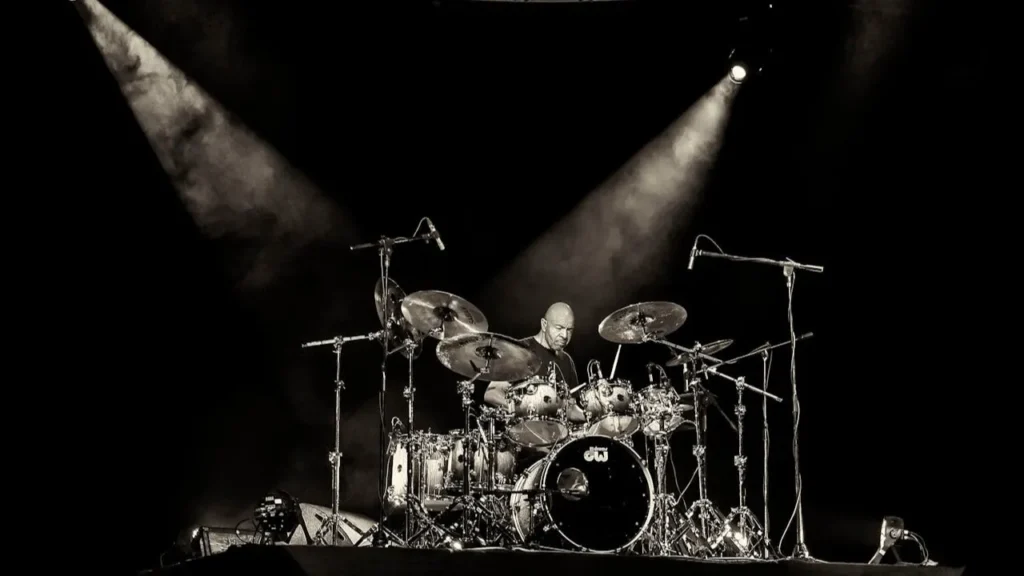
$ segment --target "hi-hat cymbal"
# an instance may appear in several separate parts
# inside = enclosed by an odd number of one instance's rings
[[[401,304],[406,296],[405,292],[393,279],[388,278],[388,295],[387,302],[385,302],[382,278],[377,281],[374,291],[374,301],[380,323],[383,328],[390,322],[391,338],[387,348],[394,348],[401,347],[401,355],[408,357],[412,355],[417,358],[421,350],[420,344],[425,336],[406,320],[401,312]]]
[[[427,335],[441,340],[464,334],[486,332],[488,328],[488,322],[484,315],[476,306],[456,295],[441,291],[425,290],[406,295],[401,304],[402,315],[413,327]]]
[[[729,347],[734,341],[730,339],[724,339],[702,345],[700,344],[695,345],[690,352],[684,352],[675,356],[663,365],[667,367],[676,367],[691,361],[698,356],[710,361],[721,362],[717,359],[710,355],[712,355]]]
[[[599,326],[599,334],[604,339],[617,344],[634,344],[662,338],[678,330],[687,319],[687,312],[682,306],[669,302],[647,302],[629,305],[614,312],[604,319]]]
[[[443,365],[454,372],[468,378],[472,378],[480,374],[478,380],[491,381],[514,381],[528,378],[536,374],[540,367],[541,360],[526,344],[506,336],[493,333],[469,333],[442,340],[437,346],[436,355]]]

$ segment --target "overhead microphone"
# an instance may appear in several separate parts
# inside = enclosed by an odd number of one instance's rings
[[[654,380],[652,367],[655,364],[651,363],[647,363],[646,368],[649,381],[649,384],[653,386],[654,384]]]
[[[694,242],[689,255],[688,270],[692,270],[693,269],[695,257],[696,257],[698,252],[697,248],[699,237],[694,240]]]
[[[435,241],[440,251],[445,251],[445,246],[438,232],[430,218],[425,218],[427,224],[431,234],[435,240]]]

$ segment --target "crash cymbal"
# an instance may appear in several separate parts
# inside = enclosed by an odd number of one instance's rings
[[[391,336],[387,348],[394,350],[399,350],[404,357],[418,357],[422,349],[421,343],[425,337],[423,333],[415,329],[404,317],[401,312],[401,303],[406,296],[405,292],[393,279],[388,278],[388,302],[385,303],[383,287],[383,283],[380,278],[375,285],[374,296],[375,305],[381,326],[385,327],[390,321]]]
[[[734,341],[730,339],[723,339],[707,344],[702,345],[698,343],[693,347],[691,351],[678,354],[664,364],[667,367],[676,367],[691,361],[698,356],[710,361],[721,362],[712,356],[710,356],[729,347]]]
[[[484,333],[468,333],[442,340],[437,346],[436,355],[444,366],[462,376],[472,378],[483,372],[478,380],[491,381],[514,381],[528,378],[536,374],[540,367],[541,360],[527,345],[509,337],[499,334],[483,332]]]
[[[614,312],[604,319],[599,326],[599,334],[604,339],[617,344],[631,344],[642,343],[650,340],[663,338],[677,330],[683,325],[687,317],[687,312],[682,306],[669,302],[646,302],[629,305]]]
[[[446,292],[427,290],[406,295],[401,304],[402,315],[413,327],[427,335],[441,340],[464,334],[486,332],[489,324],[482,312],[475,306],[461,297]]]

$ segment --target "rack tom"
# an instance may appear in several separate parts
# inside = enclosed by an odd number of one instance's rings
[[[623,379],[608,380],[602,379],[594,386],[588,388],[581,395],[583,409],[588,419],[588,431],[590,435],[602,436],[619,439],[630,436],[638,430],[640,425],[639,419],[635,417],[633,407],[633,393],[631,383]]]
[[[673,388],[652,385],[641,389],[633,399],[633,411],[638,416],[645,435],[652,436],[669,433],[681,427],[693,428],[693,422],[686,418],[686,414],[694,409],[691,404],[685,404],[682,398]]]
[[[558,384],[542,378],[535,377],[509,388],[508,395],[512,417],[509,422],[506,433],[508,437],[521,446],[530,447],[550,446],[566,438],[570,432],[564,409],[567,394]]]

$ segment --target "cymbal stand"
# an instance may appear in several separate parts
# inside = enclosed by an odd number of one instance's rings
[[[706,444],[705,436],[706,430],[706,405],[709,401],[707,397],[708,393],[699,380],[699,376],[695,374],[687,381],[687,390],[694,394],[695,428],[695,443],[692,450],[697,463],[697,470],[699,497],[690,506],[685,515],[692,524],[701,542],[710,543],[717,534],[721,532],[723,526],[721,514],[708,498],[707,485]],[[698,556],[710,555],[712,549],[707,548],[694,551]]]
[[[419,462],[415,459],[419,454],[419,448],[418,443],[412,441],[414,432],[414,404],[415,390],[413,372],[413,362],[415,357],[412,347],[415,343],[411,339],[407,339],[403,344],[408,361],[408,382],[403,391],[403,395],[407,402],[408,408],[408,432],[410,441],[408,452],[408,463],[406,467],[406,498],[405,521],[405,540],[407,545],[416,529],[413,509],[413,467],[412,462]]]
[[[670,419],[669,414],[660,414],[659,432],[653,435],[656,484],[656,493],[654,497],[654,511],[652,515],[652,525],[648,529],[644,543],[645,553],[653,555],[670,556],[690,553],[694,547],[691,541],[692,531],[692,524],[683,517],[676,508],[676,499],[667,490],[667,462],[671,448],[669,441],[670,433],[664,433]],[[683,547],[678,546],[679,540],[683,538]]]
[[[802,504],[802,477],[799,458],[799,432],[800,406],[796,383],[796,344],[798,340],[795,331],[792,308],[795,279],[797,270],[819,273],[823,273],[823,266],[802,264],[789,259],[781,261],[757,257],[746,257],[716,252],[697,250],[695,241],[692,256],[719,258],[731,261],[756,263],[780,267],[786,280],[787,294],[787,315],[790,337],[790,377],[792,390],[793,441],[796,530],[796,541],[792,557],[809,560],[814,560],[810,553],[806,544]]]
[[[471,475],[478,442],[473,439],[472,432],[471,419],[473,402],[472,397],[475,382],[490,370],[486,367],[473,378],[458,383],[458,391],[461,397],[464,414],[464,431],[465,445],[463,451],[463,493],[449,506],[448,511],[461,506],[462,536],[463,540],[462,545],[471,544],[482,546],[486,546],[487,542],[481,535],[480,519],[484,519],[491,526],[500,527],[493,514],[477,501],[472,492]]]
[[[718,551],[728,547],[735,548],[731,551],[743,556],[763,558],[772,558],[773,552],[765,537],[766,532],[755,515],[746,505],[746,458],[743,448],[744,415],[747,411],[742,397],[745,389],[762,395],[765,400],[770,399],[781,402],[782,398],[769,393],[764,390],[748,385],[743,377],[735,378],[718,372],[715,366],[704,371],[730,381],[735,385],[737,392],[737,402],[734,410],[737,417],[738,452],[734,457],[734,465],[737,469],[738,485],[738,506],[733,508],[726,518],[722,529],[712,543],[712,549]]]
[[[384,547],[392,543],[404,544],[398,536],[392,533],[384,527],[385,519],[384,495],[386,494],[387,443],[386,436],[385,415],[387,379],[387,361],[389,354],[388,347],[392,334],[391,322],[385,322],[383,336],[381,340],[383,353],[380,368],[380,387],[378,395],[378,407],[380,411],[379,426],[379,457],[378,484],[379,512],[377,530],[373,535],[372,543],[373,547]],[[390,302],[390,290],[389,275],[394,246],[416,241],[429,241],[435,236],[431,233],[406,238],[390,238],[382,236],[379,241],[349,246],[351,251],[373,248],[377,249],[380,262],[381,282],[383,293],[383,302]]]
[[[364,539],[368,534],[361,530],[346,518],[340,514],[340,493],[342,453],[341,448],[341,394],[345,389],[345,384],[341,377],[341,358],[343,345],[348,342],[367,340],[377,340],[383,337],[385,331],[380,331],[359,336],[343,337],[339,336],[331,339],[307,342],[302,344],[302,348],[332,345],[335,357],[336,370],[334,384],[334,449],[329,455],[332,472],[332,516],[322,524],[310,543],[327,545],[326,536],[329,530],[331,536],[329,545],[336,546],[345,541],[345,535],[341,534],[341,542],[338,540],[342,522]]]

